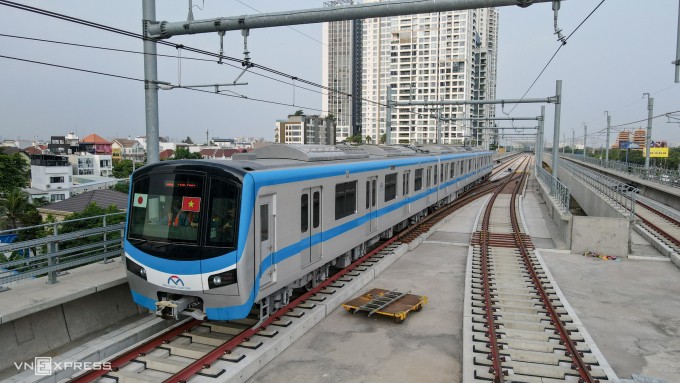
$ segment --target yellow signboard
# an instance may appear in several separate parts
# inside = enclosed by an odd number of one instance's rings
[[[667,147],[650,147],[650,158],[667,158],[669,154],[669,148]],[[646,157],[646,150],[643,150],[643,156]]]

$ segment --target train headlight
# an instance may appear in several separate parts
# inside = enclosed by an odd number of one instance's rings
[[[216,275],[212,277],[212,284],[216,286],[220,286],[222,284],[222,280],[221,276],[217,275]]]
[[[128,258],[126,258],[126,266],[127,270],[145,280],[147,280],[147,273],[145,269],[140,265],[133,261]]]
[[[215,288],[222,287],[233,284],[237,282],[237,276],[236,269],[234,269],[221,273],[212,275],[208,277],[208,282],[209,288]]]

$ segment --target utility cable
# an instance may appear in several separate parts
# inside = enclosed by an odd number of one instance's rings
[[[526,91],[520,99],[521,102],[533,87],[545,71],[556,56],[560,50],[566,43],[573,34],[589,19],[594,13],[606,0],[601,0],[600,2],[568,36],[563,40],[555,52]],[[519,104],[517,103],[507,114],[509,115]]]
[[[258,64],[252,63],[246,63],[245,60],[227,56],[222,56],[216,53],[211,52],[178,44],[172,43],[168,41],[147,37],[143,35],[78,18],[54,12],[39,8],[29,6],[6,0],[0,0],[0,4],[14,8],[83,25],[127,36],[144,40],[151,40],[159,44],[173,47],[177,49],[181,48],[185,50],[214,57],[236,62],[242,65],[248,64],[252,64],[251,68],[257,68],[270,73],[297,81],[338,94],[350,97],[356,97],[352,94],[336,90],[320,84],[291,75],[281,71]],[[361,100],[381,106],[386,107],[386,104],[362,98]]]

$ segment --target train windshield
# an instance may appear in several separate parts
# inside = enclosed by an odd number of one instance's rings
[[[202,197],[205,182],[202,176],[187,174],[164,173],[142,178],[133,184],[131,209],[128,228],[128,238],[158,242],[198,244],[200,229],[200,217],[205,205]]]

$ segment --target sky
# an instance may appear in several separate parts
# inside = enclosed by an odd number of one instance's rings
[[[606,111],[610,112],[613,127],[647,118],[647,102],[642,93],[650,93],[654,100],[654,116],[676,111],[675,117],[680,119],[680,85],[673,83],[678,23],[678,0],[607,0],[576,30],[602,0],[572,0],[562,2],[557,24],[569,38],[525,98],[546,98],[555,95],[556,80],[562,80],[561,141],[571,145],[573,131],[577,144],[582,142],[585,124],[588,130],[588,146],[605,146]],[[93,132],[108,138],[145,135],[144,87],[142,82],[52,67],[0,57],[0,139],[49,140],[50,136],[76,132],[81,138]],[[302,109],[308,114],[322,114],[320,89],[308,86],[309,90],[278,76],[276,81],[247,72],[238,80],[249,85],[223,88],[222,94],[202,93],[185,89],[159,90],[160,135],[179,141],[189,136],[196,142],[205,142],[206,137],[262,137],[272,141],[275,121]],[[526,7],[499,7],[497,99],[518,99],[522,97],[561,44],[554,35],[553,12],[549,2]],[[251,30],[248,45],[252,62],[321,84],[322,41],[321,24]],[[0,55],[89,70],[143,80],[143,55],[100,50],[0,36]],[[0,5],[0,34],[51,40],[141,52],[143,44],[140,40]],[[24,4],[137,33],[141,31],[142,8],[140,0],[39,0],[26,0]],[[178,60],[177,56],[207,59],[211,57],[159,45],[157,53],[171,57],[158,57],[158,79],[175,84],[209,84],[234,82],[242,68],[218,64],[214,61]],[[319,8],[324,2],[307,0],[193,0],[194,19]],[[654,119],[652,139],[680,145],[680,121],[662,117]],[[156,4],[156,20],[177,21],[187,20],[188,0],[163,0]],[[217,53],[220,47],[218,34],[210,34],[173,37],[168,41]],[[497,116],[530,117],[540,115],[540,104],[507,105],[497,108]],[[243,39],[239,31],[225,33],[224,55],[243,59]],[[546,141],[553,144],[554,106],[550,103],[546,108]],[[535,121],[499,122],[499,126],[532,126]],[[645,127],[646,121],[624,126],[629,129]],[[618,127],[612,129],[611,142],[616,138]],[[241,95],[266,101],[245,100]]]

